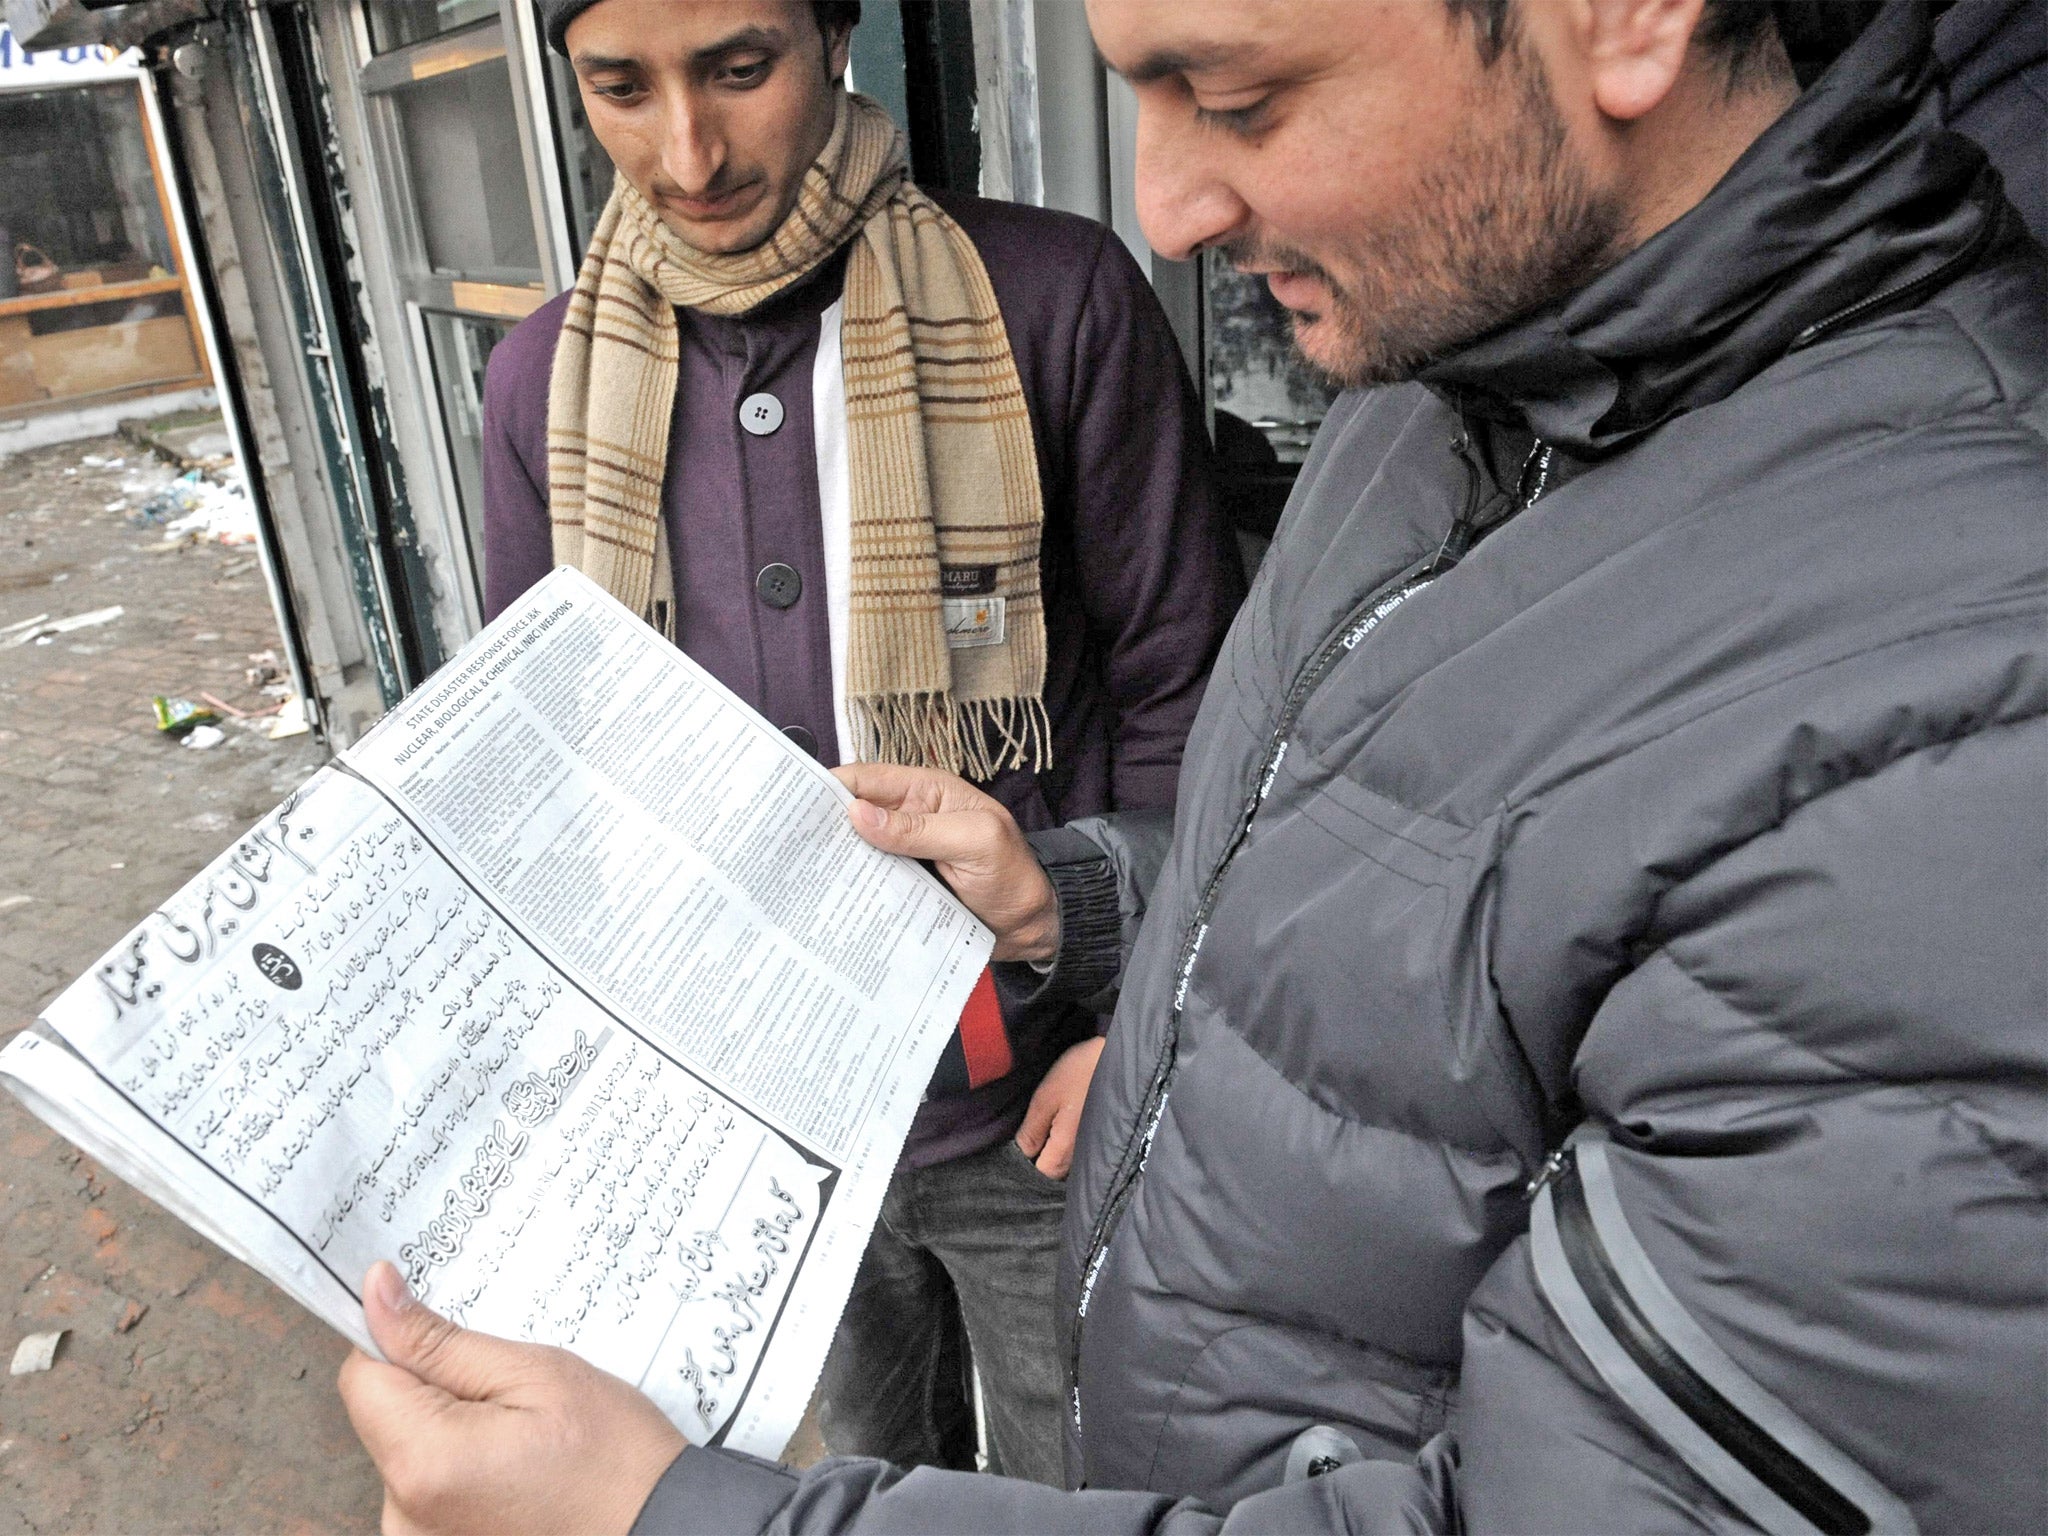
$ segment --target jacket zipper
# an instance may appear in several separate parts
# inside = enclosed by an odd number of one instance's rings
[[[1563,1173],[1570,1158],[1569,1151],[1563,1147],[1549,1153],[1537,1172],[1525,1185],[1524,1197],[1532,1202]]]
[[[1881,309],[1896,306],[1943,286],[1976,263],[1998,234],[2004,223],[2003,200],[1994,202],[1982,226],[1962,249],[1931,271],[1859,300],[1804,328],[1795,337],[1786,351],[1798,351],[1837,329]]]
[[[1225,876],[1273,786],[1300,712],[1340,658],[1355,648],[1401,604],[1459,562],[1471,545],[1481,493],[1481,476],[1467,434],[1462,433],[1450,446],[1465,465],[1468,481],[1465,505],[1436,552],[1373,591],[1327,636],[1293,680],[1237,819],[1183,934],[1165,1042],[1090,1235],[1067,1362],[1069,1409],[1076,1434],[1082,1429],[1079,1370],[1086,1320],[1095,1284],[1118,1223],[1144,1169],[1167,1102],[1188,986]],[[1541,483],[1515,508],[1522,511],[1542,494]]]

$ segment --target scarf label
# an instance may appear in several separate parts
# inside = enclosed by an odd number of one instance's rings
[[[964,598],[991,595],[997,591],[998,566],[994,564],[962,565],[957,564],[942,564],[940,568],[941,596],[948,598]]]
[[[945,598],[941,602],[947,645],[952,649],[998,646],[1004,643],[1006,598],[1000,596]]]

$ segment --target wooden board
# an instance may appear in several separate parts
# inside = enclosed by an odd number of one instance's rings
[[[25,349],[38,384],[56,400],[149,383],[179,381],[200,375],[203,370],[192,344],[190,328],[181,314],[107,326],[88,328],[29,338]]]
[[[22,315],[41,310],[66,308],[145,297],[163,293],[182,292],[184,281],[174,275],[105,285],[95,289],[59,289],[0,300],[0,317]]]
[[[48,393],[37,380],[32,360],[26,349],[31,336],[27,317],[0,317],[0,409],[38,403],[48,399]]]
[[[451,283],[452,301],[457,308],[516,320],[525,318],[547,300],[547,294],[540,287],[521,287],[460,280]]]

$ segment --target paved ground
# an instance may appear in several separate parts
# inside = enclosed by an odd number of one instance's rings
[[[310,736],[275,743],[238,729],[210,752],[185,749],[153,728],[150,695],[210,692],[247,709],[270,704],[243,683],[248,654],[279,645],[251,550],[197,545],[172,554],[147,553],[161,532],[128,526],[126,510],[107,511],[126,483],[169,477],[128,442],[111,438],[0,459],[0,628],[45,612],[60,617],[119,604],[125,615],[107,625],[0,651],[0,1041],[10,1036],[140,918],[309,773],[324,754]],[[0,1094],[0,1360],[26,1332],[70,1328],[50,1373],[0,1379],[0,1533],[373,1531],[379,1504],[375,1481],[332,1391],[344,1344],[265,1282],[105,1175]],[[126,460],[120,467],[79,467],[85,455]]]

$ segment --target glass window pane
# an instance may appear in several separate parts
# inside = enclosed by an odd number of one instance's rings
[[[1335,392],[1294,353],[1291,321],[1261,278],[1242,276],[1213,252],[1204,255],[1208,391],[1218,418],[1216,437],[1219,453],[1227,460],[1263,457],[1256,439],[1238,428],[1253,428],[1280,463],[1300,464]],[[1233,444],[1245,445],[1233,454]]]
[[[907,71],[900,0],[868,0],[850,40],[849,85],[881,104],[900,128],[909,128]]]
[[[486,363],[497,342],[510,331],[509,323],[431,312],[424,316],[446,451],[453,471],[462,519],[476,572],[483,572],[482,521],[484,506],[481,473],[482,408]]]
[[[365,0],[365,10],[373,51],[380,54],[446,33],[474,22],[498,16],[498,0]]]
[[[447,275],[520,282],[539,278],[541,270],[507,62],[502,56],[408,83],[392,91],[417,223],[430,270]]]
[[[176,267],[144,135],[137,88],[130,83],[112,83],[0,94],[0,252],[0,298],[170,277]]]

